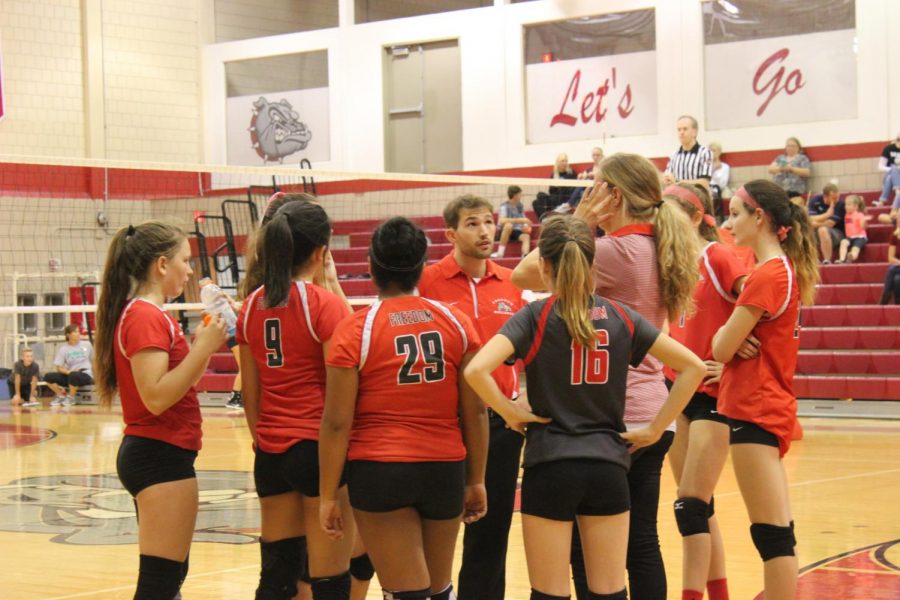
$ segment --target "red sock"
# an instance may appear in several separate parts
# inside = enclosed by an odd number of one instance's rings
[[[682,600],[703,600],[703,591],[698,591],[694,590],[684,589],[682,592]]]
[[[707,581],[707,590],[709,594],[709,600],[729,600],[728,587],[726,578],[715,580]]]

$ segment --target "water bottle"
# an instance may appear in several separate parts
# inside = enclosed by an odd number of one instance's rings
[[[211,314],[220,316],[226,321],[226,330],[229,337],[235,336],[236,332],[236,316],[221,288],[215,284],[208,278],[204,278],[199,281],[201,301],[205,304],[207,312]]]

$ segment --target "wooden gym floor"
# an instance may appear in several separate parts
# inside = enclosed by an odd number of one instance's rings
[[[0,599],[131,599],[137,568],[136,526],[130,496],[120,488],[115,472],[115,457],[121,434],[121,415],[102,412],[95,407],[11,409],[2,401],[0,413]],[[805,439],[796,443],[786,458],[799,543],[798,550],[802,572],[798,598],[820,600],[828,598],[879,600],[900,598],[900,421],[804,419]],[[250,440],[242,414],[204,408],[204,447],[196,464],[201,488],[201,507],[191,557],[191,570],[182,592],[186,600],[252,598],[259,569],[257,500],[253,488]],[[749,537],[747,519],[730,466],[726,467],[716,495],[716,508],[725,534],[731,595],[736,600],[755,599],[762,589],[761,565]],[[681,543],[670,508],[676,492],[668,469],[664,474],[660,514],[660,534],[669,577],[670,598],[680,598]],[[507,599],[528,599],[529,589],[518,514],[511,530],[507,577]],[[374,580],[368,598],[382,598]]]

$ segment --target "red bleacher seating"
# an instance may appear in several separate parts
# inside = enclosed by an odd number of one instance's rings
[[[856,264],[823,265],[815,306],[802,308],[801,349],[795,381],[795,392],[799,398],[845,398],[900,401],[900,306],[879,306],[892,226],[870,222],[868,229],[869,242]],[[379,223],[379,219],[361,219],[334,223],[334,236],[346,236],[349,247],[332,250],[345,293],[351,297],[370,297],[375,295],[375,287],[368,278],[367,249],[372,232]],[[219,392],[230,392],[236,366],[230,353],[224,348],[211,359],[208,371],[197,388]],[[412,219],[425,229],[430,243],[428,259],[432,262],[441,258],[453,248],[446,241],[442,216],[436,215]],[[507,251],[508,257],[497,261],[512,269],[518,262],[519,244],[511,243]],[[877,191],[862,194],[869,205],[880,195]],[[888,213],[888,207],[872,207],[868,212],[873,215]],[[241,238],[239,245],[243,250],[244,242]]]

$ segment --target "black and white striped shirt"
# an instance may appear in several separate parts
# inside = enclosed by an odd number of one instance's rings
[[[696,142],[690,150],[685,150],[680,145],[676,152],[671,156],[665,171],[672,174],[676,181],[705,179],[710,180],[712,173],[712,153],[708,148]]]

